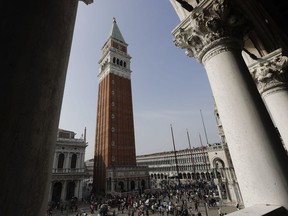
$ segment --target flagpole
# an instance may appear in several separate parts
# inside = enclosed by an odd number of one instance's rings
[[[206,129],[204,122],[202,112],[200,108],[200,112],[203,126],[206,139],[207,146],[208,145],[209,145],[207,134]]]
[[[179,187],[181,184],[179,176],[179,170],[177,156],[176,151],[174,138],[172,124],[170,124],[171,130],[172,139],[173,143],[174,153],[175,161],[177,176],[178,182]]]
[[[187,131],[187,136],[189,145],[191,158],[192,166],[194,177],[195,179],[195,166],[193,157],[191,145],[190,140],[188,129],[186,129]]]
[[[208,169],[207,162],[204,150],[204,145],[203,147],[201,136],[199,132],[199,137],[201,146],[202,148],[204,161],[207,172],[208,172]]]

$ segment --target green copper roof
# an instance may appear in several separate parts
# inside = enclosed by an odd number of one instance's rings
[[[126,43],[119,29],[115,18],[113,16],[113,23],[112,28],[110,32],[109,37],[113,37],[112,38],[117,40],[126,44]]]

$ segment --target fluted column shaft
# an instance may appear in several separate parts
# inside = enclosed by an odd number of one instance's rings
[[[208,0],[201,3],[199,7],[194,9],[189,16],[178,25],[173,32],[175,39],[175,44],[181,48],[185,48],[188,56],[194,57],[203,64],[206,70],[211,87],[220,116],[238,180],[241,190],[245,206],[247,207],[263,203],[281,205],[288,208],[288,159],[287,155],[267,110],[244,61],[241,54],[242,45],[241,42],[241,33],[245,32],[247,25],[245,18],[240,16],[240,12],[233,14],[230,6],[230,1],[212,1]]]

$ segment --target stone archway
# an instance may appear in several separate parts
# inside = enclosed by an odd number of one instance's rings
[[[142,179],[141,182],[141,189],[143,192],[146,188],[146,183],[144,179]]]
[[[223,177],[221,173],[225,167],[225,164],[223,160],[217,157],[217,158],[214,159],[212,163],[215,170],[215,172],[216,178],[220,178]]]
[[[132,191],[135,190],[136,186],[135,188],[135,181],[132,180],[130,183],[130,188]]]
[[[52,200],[50,200],[56,203],[60,202],[62,189],[62,184],[61,182],[57,182],[53,185]]]
[[[119,181],[118,184],[118,185],[120,192],[123,192],[124,190],[124,182],[123,181]]]
[[[74,181],[73,183],[72,181],[68,183],[67,188],[66,200],[70,200],[71,198],[75,196],[75,189],[76,185]]]
[[[201,172],[201,173],[200,176],[201,174],[201,179],[206,179],[205,173]]]

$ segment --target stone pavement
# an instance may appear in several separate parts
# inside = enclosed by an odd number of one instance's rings
[[[208,210],[208,215],[206,215],[205,208],[203,204],[200,204],[199,208],[197,209],[201,212],[202,216],[219,216],[218,211],[218,207],[210,207]],[[64,210],[65,211],[61,214],[60,210],[53,210],[52,216],[76,216],[77,212],[72,212]],[[80,205],[79,209],[84,212],[88,213],[88,216],[96,216],[99,214],[96,212],[93,214],[90,213],[90,209],[88,204],[80,204]],[[237,211],[237,210],[235,206],[219,206],[221,209],[222,213],[226,213],[229,214],[229,213]],[[113,215],[113,211],[115,211],[115,216],[128,216],[128,212],[125,209],[123,215],[120,210],[118,213],[118,209],[114,208],[115,209],[110,209],[109,214],[109,215]],[[161,215],[157,212],[156,211],[153,215],[151,211],[149,211],[149,216],[157,216]],[[138,216],[137,212],[136,214],[135,212],[134,216]],[[167,216],[166,212],[163,216]],[[171,213],[170,216],[172,216]]]

